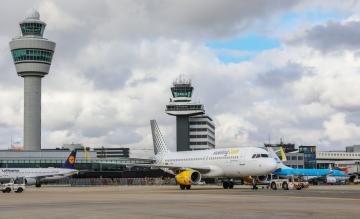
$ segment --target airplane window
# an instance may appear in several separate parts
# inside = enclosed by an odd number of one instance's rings
[[[261,154],[261,157],[270,157],[266,154]]]
[[[255,154],[251,157],[254,158],[260,158],[262,156],[259,154]]]

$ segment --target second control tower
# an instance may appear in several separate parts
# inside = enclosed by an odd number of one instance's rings
[[[20,27],[22,34],[22,36],[13,39],[10,43],[11,52],[16,69],[18,75],[24,78],[24,134],[23,138],[24,144],[24,150],[33,151],[39,151],[41,148],[41,80],[49,71],[55,47],[55,43],[42,37],[46,24],[40,20],[40,14],[34,9],[24,20],[20,22]]]
[[[176,135],[177,151],[184,151],[202,149],[208,149],[209,147],[207,140],[208,135],[205,133],[208,133],[208,121],[210,118],[212,124],[211,118],[205,115],[205,111],[203,105],[199,103],[195,103],[191,101],[192,98],[193,88],[190,80],[187,80],[180,77],[173,82],[173,87],[171,87],[172,97],[169,103],[166,107],[166,113],[173,116],[176,116]],[[210,145],[210,148],[216,147],[215,146],[213,141],[213,145]],[[210,131],[214,133],[214,130],[210,130]],[[194,126],[195,125],[192,129],[192,122]],[[203,133],[198,132],[203,130]],[[213,124],[209,125],[213,126]],[[213,135],[213,139],[215,138]]]

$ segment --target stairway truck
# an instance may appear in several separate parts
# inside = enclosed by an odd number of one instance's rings
[[[271,180],[269,185],[272,190],[276,190],[280,189],[285,190],[292,190],[297,189],[295,190],[300,190],[304,188],[308,188],[309,187],[309,183],[305,181],[292,177],[288,177],[290,178],[283,178],[285,179],[278,178],[274,178]]]

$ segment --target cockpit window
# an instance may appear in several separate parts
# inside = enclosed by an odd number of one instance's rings
[[[262,157],[263,158],[267,158],[270,156],[267,154],[253,154],[252,158],[258,158]]]

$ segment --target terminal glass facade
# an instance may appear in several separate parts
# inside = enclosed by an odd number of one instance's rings
[[[307,168],[312,169],[316,168],[316,146],[299,146],[299,152],[304,154],[304,168]]]
[[[15,49],[17,50],[12,50],[12,53],[13,59],[15,63],[25,61],[36,61],[45,62],[49,64],[51,63],[53,54],[53,51],[37,49]]]

